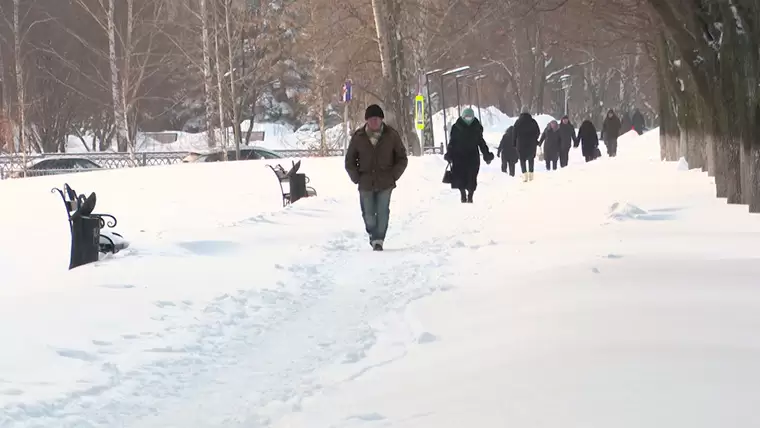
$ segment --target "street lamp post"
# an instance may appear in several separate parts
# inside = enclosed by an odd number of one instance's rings
[[[481,110],[480,91],[480,86],[479,81],[487,76],[485,74],[481,74],[476,76],[475,75],[476,87],[476,101],[478,105],[478,116],[480,121],[482,122]]]
[[[568,109],[569,97],[569,92],[571,81],[571,75],[562,75],[560,79],[564,93],[564,115],[569,115]]]
[[[479,75],[484,77],[486,76],[479,71],[481,70],[479,70],[472,73],[466,74],[460,74],[456,76],[457,98],[458,103],[459,105],[459,79],[462,79],[470,77],[476,77],[476,81]],[[461,110],[458,110],[460,117],[461,115]],[[462,108],[458,105],[458,109]],[[479,110],[480,112],[480,106],[478,106]],[[478,102],[479,105],[479,99],[477,102]]]
[[[464,71],[468,70],[471,67],[469,66],[456,67],[458,68],[451,69],[445,72],[440,75],[441,85],[441,93],[443,116],[444,122],[443,126],[446,146],[448,144],[448,133],[446,113],[445,96],[445,89],[443,83],[444,77]]]
[[[431,139],[431,146],[435,146],[434,130],[433,126],[432,105],[432,97],[430,87],[429,76],[435,74],[439,73],[443,71],[443,69],[435,69],[425,73],[425,78],[427,95],[426,106],[427,113],[426,128],[429,123],[429,128]]]

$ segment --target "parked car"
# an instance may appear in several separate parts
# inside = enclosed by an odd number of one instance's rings
[[[284,158],[283,156],[273,151],[259,147],[240,147],[240,160],[276,159]],[[211,162],[216,162],[223,161],[223,151],[217,150],[206,152],[191,152],[181,161],[184,163]],[[229,161],[239,160],[236,157],[236,150],[232,149],[227,151],[227,156]]]
[[[29,162],[26,168],[26,176],[29,177],[64,174],[70,173],[91,171],[103,169],[101,166],[89,159],[81,157],[56,157],[52,156]],[[24,177],[23,169],[17,167],[11,170],[9,174],[9,178],[19,178]]]

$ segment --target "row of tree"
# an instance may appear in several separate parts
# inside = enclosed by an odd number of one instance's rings
[[[331,148],[326,128],[340,121],[340,87],[347,78],[353,79],[355,99],[348,107],[347,117],[358,119],[369,102],[382,102],[390,120],[401,129],[413,152],[419,153],[410,99],[424,89],[424,71],[467,64],[488,76],[479,82],[481,105],[495,105],[513,116],[525,107],[537,113],[562,114],[567,109],[577,121],[587,117],[600,122],[607,107],[628,111],[638,106],[654,121],[659,114],[653,41],[637,35],[625,14],[608,10],[590,0],[115,0],[0,0],[0,58],[3,148],[7,151],[65,151],[69,135],[77,135],[88,150],[104,150],[113,146],[120,151],[135,151],[140,131],[175,130],[200,131],[232,126],[234,132],[208,132],[209,146],[247,143],[255,120],[283,121],[296,127],[314,122],[322,132],[316,148]],[[446,79],[442,88],[434,76],[429,90],[434,108],[439,110],[442,91],[449,107],[457,100],[454,79]],[[474,104],[476,88],[472,79],[461,80],[463,103]]]
[[[746,204],[753,213],[760,212],[760,95],[757,90],[760,82],[760,4],[753,0],[706,0],[685,2],[681,0],[648,0],[655,24],[659,27],[655,32],[658,81],[662,125],[660,129],[662,158],[672,161],[684,157],[691,168],[701,168],[715,178],[717,197],[726,198],[729,204]]]

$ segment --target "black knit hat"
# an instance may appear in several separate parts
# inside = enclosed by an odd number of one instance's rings
[[[366,120],[373,117],[378,117],[384,119],[384,113],[381,107],[380,106],[376,104],[371,104],[373,105],[368,106],[365,112],[365,120]]]

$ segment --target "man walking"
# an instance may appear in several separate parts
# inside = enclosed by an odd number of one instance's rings
[[[382,251],[389,222],[391,192],[408,165],[407,153],[399,134],[395,129],[384,123],[384,111],[375,103],[366,109],[365,116],[366,124],[353,134],[345,155],[345,167],[352,182],[358,185],[362,215],[372,248],[376,251]]]

